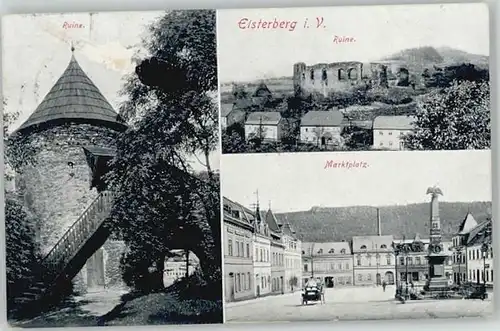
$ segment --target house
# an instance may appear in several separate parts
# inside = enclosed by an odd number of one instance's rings
[[[282,138],[284,129],[284,122],[282,117],[279,112],[253,112],[248,115],[245,124],[245,136],[246,140],[255,139],[255,138],[265,140],[274,141],[278,141]]]
[[[333,110],[329,111],[310,111],[301,118],[300,129],[300,142],[314,144],[320,146],[337,146],[341,144],[341,134],[343,119],[343,114],[337,110]]]
[[[467,282],[468,278],[467,271],[467,249],[466,240],[471,230],[478,226],[477,222],[471,213],[467,213],[460,225],[457,233],[453,236],[452,241],[453,245],[452,246],[453,253],[452,257],[453,267],[453,279],[456,284],[460,284],[463,282]]]
[[[174,256],[169,258],[165,260],[164,265],[164,271],[163,282],[165,287],[172,285],[176,281],[185,277],[193,274],[196,269],[199,265],[199,259],[190,251],[187,256],[184,251],[178,250],[172,250],[171,253],[175,254]]]
[[[468,281],[480,284],[484,284],[489,287],[493,286],[493,277],[494,265],[492,239],[492,220],[490,219],[480,223],[469,232],[464,241],[466,248],[466,264]]]
[[[395,280],[395,260],[392,246],[393,240],[393,235],[373,235],[369,236],[354,236],[352,240],[352,249],[354,261],[353,270],[354,268],[354,285],[381,285],[384,280],[388,284],[394,284]]]
[[[325,242],[303,243],[302,247],[303,269],[302,279],[305,284],[309,278],[319,279],[324,283],[326,287],[335,287],[353,285],[353,261],[351,253],[351,248],[348,242]]]
[[[221,115],[221,127],[223,130],[229,127],[230,127],[236,123],[244,123],[246,115],[244,111],[233,106],[233,104],[226,104],[222,103],[220,111]]]
[[[373,121],[373,148],[377,149],[400,150],[404,150],[405,148],[402,138],[404,135],[411,134],[414,128],[413,123],[416,119],[412,116],[408,116],[405,115],[401,116],[378,116]]]
[[[255,296],[258,297],[268,295],[272,293],[272,286],[271,275],[272,271],[271,250],[271,232],[267,223],[265,220],[265,216],[261,213],[257,205],[257,210],[255,213],[254,230],[253,241],[255,250],[253,262],[255,278]]]
[[[302,258],[301,254],[302,248],[302,243],[298,238],[295,231],[286,220],[285,223],[280,225],[283,243],[285,247],[284,257],[285,267],[285,284],[284,293],[293,292],[298,289],[302,289]]]
[[[255,297],[254,266],[254,259],[257,255],[253,255],[254,223],[254,217],[250,211],[244,207],[224,197],[223,200],[223,237],[224,247],[223,251],[224,257],[224,278],[225,298],[226,302],[246,299]]]

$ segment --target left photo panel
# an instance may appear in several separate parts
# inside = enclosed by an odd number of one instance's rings
[[[179,10],[163,12],[121,12],[13,15],[2,17],[3,106],[6,270],[8,321],[14,327],[112,326],[223,323],[219,164],[220,152],[215,10]]]

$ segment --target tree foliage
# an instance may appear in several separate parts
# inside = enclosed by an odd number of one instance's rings
[[[488,82],[455,81],[449,88],[434,91],[428,95],[418,104],[415,116],[415,132],[404,137],[405,144],[409,149],[420,150],[448,150],[481,149],[490,148],[491,136],[490,111],[490,87]]]
[[[194,252],[199,258],[204,277],[216,287],[221,277],[219,194],[219,179],[208,158],[218,145],[218,110],[213,91],[217,90],[215,24],[215,10],[171,11],[149,28],[150,35],[143,42],[150,55],[137,66],[135,74],[129,76],[122,92],[129,99],[121,106],[120,113],[130,124],[130,128],[117,140],[117,153],[111,164],[112,171],[108,176],[108,184],[118,194],[110,216],[112,229],[120,234],[128,246],[122,259],[121,267],[125,282],[135,288],[146,292],[162,288],[164,261],[171,249],[186,249]],[[202,173],[194,173],[188,158],[202,154],[205,158],[203,164],[206,170]]]
[[[36,224],[32,218],[26,212],[21,203],[11,196],[7,196],[5,202],[5,225],[6,247],[6,262],[7,284],[7,295],[9,299],[23,289],[29,279],[38,272],[39,260],[39,248],[35,238]]]

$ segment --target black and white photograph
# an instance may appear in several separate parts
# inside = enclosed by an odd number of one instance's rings
[[[217,20],[219,71],[221,104],[222,152],[226,154],[339,151],[463,150],[490,149],[489,13],[487,5],[479,3],[439,4],[263,9],[238,9],[219,11]]]
[[[307,322],[480,317],[491,317],[493,313],[493,273],[491,156],[489,151],[462,151],[379,153],[296,153],[223,156],[221,185],[223,198],[224,306],[226,323]]]
[[[5,175],[5,228],[7,297],[7,315],[10,326],[23,328],[223,323],[220,185],[219,180],[220,137],[216,45],[216,10],[174,10],[165,12],[96,12],[68,14],[28,14],[4,16],[2,24],[3,120]]]

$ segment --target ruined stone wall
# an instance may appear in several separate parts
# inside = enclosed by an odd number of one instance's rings
[[[359,62],[337,62],[339,63],[317,64],[311,66],[307,66],[303,63],[298,63],[294,65],[294,85],[301,87],[303,91],[311,93],[315,92],[327,95],[332,92],[346,90],[357,85],[372,81],[375,85],[384,79],[380,77],[385,75],[385,80],[387,75],[386,71],[387,67],[377,64],[366,64]]]

